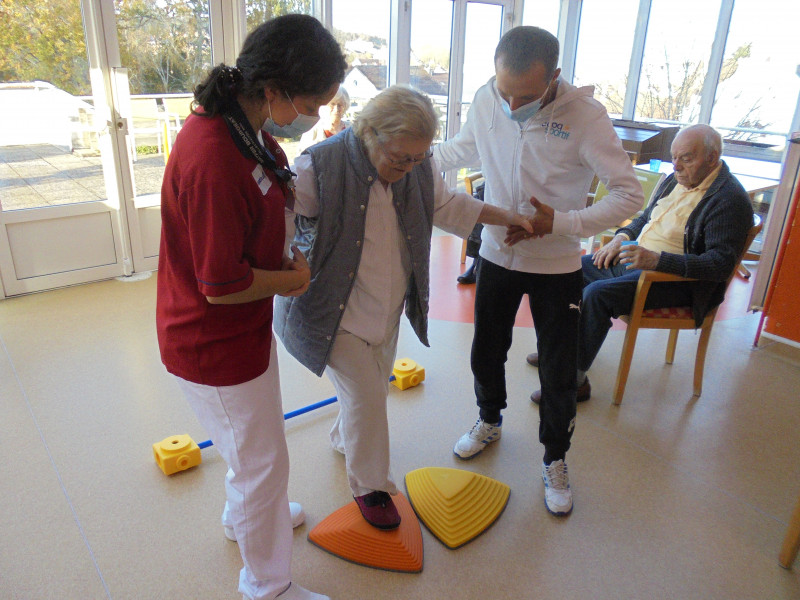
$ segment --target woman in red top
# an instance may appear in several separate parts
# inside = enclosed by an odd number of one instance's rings
[[[248,599],[326,599],[291,582],[292,523],[302,522],[302,508],[287,501],[289,467],[275,348],[271,332],[273,295],[301,295],[309,285],[310,271],[303,255],[293,248],[293,259],[284,255],[284,213],[292,175],[284,153],[270,134],[293,138],[314,126],[319,108],[331,100],[344,76],[346,63],[335,38],[315,19],[305,15],[286,15],[266,22],[249,34],[234,68],[219,64],[195,90],[196,109],[185,123],[172,150],[162,186],[162,232],[159,261],[157,303],[157,330],[162,359],[228,465],[223,523],[227,537],[238,542],[244,565],[240,573],[239,590]]]

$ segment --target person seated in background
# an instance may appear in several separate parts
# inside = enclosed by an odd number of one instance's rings
[[[611,326],[611,319],[629,313],[641,270],[656,270],[699,280],[690,282],[654,282],[644,304],[647,309],[689,305],[698,328],[709,312],[723,301],[727,281],[740,259],[748,233],[753,224],[753,210],[747,193],[722,159],[722,142],[720,134],[709,125],[699,124],[683,128],[670,146],[674,171],[655,192],[654,199],[641,216],[628,225],[617,230],[613,239],[594,253],[582,258],[583,288],[578,351],[577,402],[587,401],[591,395],[591,387],[586,373],[597,355]],[[542,395],[540,389],[531,395],[531,400],[538,404]],[[538,367],[538,354],[530,354],[527,361]],[[622,245],[628,241],[637,241],[634,245]]]
[[[383,90],[362,109],[351,128],[311,147],[293,163],[297,174],[293,212],[297,215],[294,242],[307,258],[312,274],[307,293],[285,302],[276,297],[274,328],[288,352],[316,375],[328,374],[337,392],[339,413],[330,433],[331,447],[345,455],[345,466],[352,493],[364,519],[378,529],[396,529],[401,519],[391,497],[399,492],[390,472],[390,449],[386,399],[397,346],[400,322],[404,309],[419,340],[427,346],[427,321],[431,238],[434,226],[465,238],[477,221],[503,226],[516,225],[532,231],[527,219],[510,209],[493,206],[447,188],[429,148],[438,131],[439,118],[429,97],[408,87],[395,85]]]
[[[471,257],[473,261],[466,271],[459,275],[457,278],[458,283],[467,285],[476,283],[476,273],[480,257],[479,253],[480,249],[483,226],[481,223],[477,223],[472,231],[469,235],[466,241],[466,256]],[[481,182],[473,191],[473,197],[483,201],[484,195],[485,183]]]
[[[350,98],[348,93],[344,87],[340,86],[334,98],[326,105],[319,109],[320,120],[312,129],[301,136],[297,152],[301,152],[310,146],[328,138],[344,130],[349,125],[343,119],[350,107]]]

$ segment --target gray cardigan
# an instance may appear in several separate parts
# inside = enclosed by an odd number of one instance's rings
[[[308,149],[306,153],[310,154],[316,179],[320,213],[314,219],[297,215],[294,243],[308,259],[311,270],[311,283],[306,293],[297,297],[275,297],[273,327],[288,352],[319,377],[324,371],[360,264],[370,189],[379,176],[351,128]],[[429,263],[434,207],[434,182],[430,161],[423,161],[399,181],[392,184],[393,201],[412,267],[405,299],[405,311],[420,341],[427,346],[427,318],[429,294]]]
[[[749,196],[740,183],[723,161],[720,172],[688,218],[684,231],[684,254],[662,252],[655,270],[700,280],[690,284],[693,302],[692,309],[696,323],[699,327],[706,315],[723,301],[727,280],[737,265],[743,252],[747,235],[753,224],[753,211]],[[651,214],[658,201],[669,194],[678,183],[673,172],[654,193],[654,199],[643,213],[628,226],[618,229],[616,233],[625,233],[631,239],[636,239],[650,219]]]

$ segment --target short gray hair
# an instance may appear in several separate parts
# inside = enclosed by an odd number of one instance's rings
[[[327,104],[336,104],[340,103],[344,105],[344,113],[350,108],[351,102],[350,97],[347,91],[344,87],[340,85],[335,95]]]
[[[373,97],[357,116],[352,126],[355,134],[366,146],[368,150],[374,150],[378,137],[388,139],[403,136],[419,139],[426,139],[431,143],[439,131],[439,122],[437,113],[429,97],[407,85],[392,85]]]
[[[712,152],[717,152],[719,158],[722,154],[722,138],[719,132],[708,124],[694,124],[684,128],[678,133],[689,132],[702,137],[705,154],[706,157],[710,156]]]
[[[513,74],[517,75],[528,71],[533,64],[541,63],[545,68],[548,79],[552,78],[556,70],[559,57],[559,43],[557,38],[546,30],[531,26],[518,26],[508,31],[501,39],[496,48],[494,59],[496,64],[499,62]]]

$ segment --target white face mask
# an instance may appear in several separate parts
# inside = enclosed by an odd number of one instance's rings
[[[270,116],[264,123],[262,128],[274,137],[289,138],[293,138],[299,136],[313,128],[319,120],[319,116],[312,116],[300,114],[287,94],[289,100],[297,115],[295,119],[287,125],[279,126],[272,120],[271,105],[268,100],[268,105]]]
[[[541,108],[543,100],[549,91],[550,83],[548,85],[541,97],[527,104],[523,105],[512,111],[509,104],[505,99],[501,98],[501,102],[502,108],[507,117],[517,122],[524,122],[535,115]]]
[[[507,101],[501,98],[502,107],[505,114],[511,119],[517,122],[524,122],[536,114],[541,108],[542,102],[541,98],[521,106],[512,111]]]

